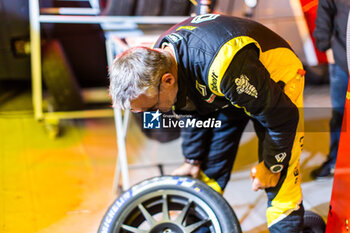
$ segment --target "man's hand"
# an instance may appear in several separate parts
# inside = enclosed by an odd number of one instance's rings
[[[171,175],[176,176],[190,176],[194,178],[197,178],[199,174],[200,169],[200,165],[193,165],[185,162],[185,163],[173,171]]]
[[[280,173],[272,173],[264,164],[264,162],[260,162],[260,163],[251,169],[252,187],[253,191],[258,191],[259,189],[263,189],[267,188],[274,187],[276,186],[278,182],[280,177]]]

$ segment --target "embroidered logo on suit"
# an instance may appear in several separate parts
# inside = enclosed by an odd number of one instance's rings
[[[258,98],[258,93],[256,89],[253,85],[249,83],[249,78],[245,75],[241,75],[240,78],[236,78],[235,80],[235,84],[237,85],[236,91],[237,89],[238,94],[240,94],[244,93],[248,95],[252,96],[256,98]]]

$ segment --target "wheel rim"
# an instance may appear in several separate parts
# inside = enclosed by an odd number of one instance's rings
[[[118,233],[128,232],[137,233],[194,233],[201,227],[205,226],[213,233],[221,233],[220,222],[215,213],[207,203],[197,196],[193,194],[179,190],[167,189],[163,190],[158,190],[141,196],[128,205],[123,212],[122,216],[117,219],[113,232]]]

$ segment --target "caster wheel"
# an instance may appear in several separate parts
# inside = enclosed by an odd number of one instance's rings
[[[49,138],[51,139],[55,139],[59,136],[60,132],[59,120],[57,119],[51,119],[49,120],[45,120],[44,125],[45,123],[45,130],[47,133]]]
[[[315,213],[311,211],[305,211],[304,218],[304,226],[303,233],[325,233],[326,227],[326,225],[322,217]]]

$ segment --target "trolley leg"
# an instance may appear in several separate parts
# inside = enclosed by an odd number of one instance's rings
[[[118,161],[120,164],[121,171],[122,177],[122,186],[123,190],[129,189],[130,185],[128,167],[126,150],[125,141],[125,134],[123,124],[122,113],[120,108],[115,107],[114,110],[114,117],[115,121],[117,138],[118,152],[118,156],[116,168],[116,172],[118,172]],[[118,180],[114,180],[114,191],[117,191],[116,188],[118,184],[119,180],[119,174],[115,174],[117,175],[114,179],[118,178]]]
[[[31,55],[32,89],[32,95],[33,95],[32,99],[35,119],[40,120],[43,118],[42,101],[42,88],[41,65],[41,61],[40,26],[39,16],[40,12],[39,7],[39,0],[30,0],[29,3],[30,25],[30,41]]]

